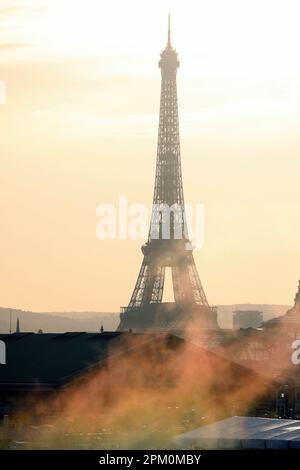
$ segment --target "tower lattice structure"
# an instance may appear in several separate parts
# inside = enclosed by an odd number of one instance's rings
[[[209,327],[217,327],[216,313],[209,305],[197,271],[187,230],[182,179],[176,74],[179,64],[177,53],[171,44],[170,15],[168,21],[168,39],[166,47],[161,53],[159,64],[161,71],[161,91],[155,184],[151,220],[147,243],[142,248],[144,257],[128,307],[123,308],[119,329],[136,328],[146,325],[150,327],[161,326],[167,327],[180,321],[186,312],[193,310],[206,317],[206,322]],[[175,304],[171,307],[169,303],[166,311],[168,319],[164,318],[162,305],[166,268],[171,267]],[[161,319],[157,326],[157,317]],[[172,316],[172,309],[176,314]]]

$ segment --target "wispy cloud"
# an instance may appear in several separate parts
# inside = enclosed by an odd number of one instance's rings
[[[18,43],[12,42],[10,43],[0,43],[0,52],[3,51],[11,51],[22,48],[25,48],[29,46],[29,44],[25,43]]]
[[[36,4],[26,5],[19,3],[18,4],[7,6],[0,6],[0,16],[9,16],[17,13],[24,12],[38,12],[43,11],[47,8],[46,7],[45,5],[38,5]]]
[[[15,13],[20,11],[20,9],[24,9],[24,7],[18,6],[9,6],[5,7],[0,7],[0,16],[8,16]]]

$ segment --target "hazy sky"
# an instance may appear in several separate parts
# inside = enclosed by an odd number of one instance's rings
[[[300,195],[299,186],[300,164],[300,5],[298,0],[181,0],[177,1],[113,0],[106,2],[99,0],[0,0],[0,79],[7,83],[7,103],[0,107],[0,205],[1,215],[0,248],[0,305],[35,310],[87,310],[116,311],[128,303],[142,259],[139,241],[101,241],[96,238],[96,207],[103,202],[117,203],[119,195],[128,195],[129,202],[150,204],[153,191],[160,87],[159,52],[165,46],[167,14],[170,7],[172,15],[173,43],[178,51],[181,64],[178,76],[183,177],[186,202],[205,204],[205,245],[194,255],[210,304],[247,302],[276,303],[292,303],[300,271]]]

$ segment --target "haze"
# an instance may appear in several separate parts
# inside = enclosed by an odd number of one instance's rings
[[[210,304],[228,304],[245,302],[291,304],[299,277],[300,229],[299,153],[300,149],[300,31],[299,27],[300,5],[296,0],[265,0],[155,1],[135,0],[102,2],[98,0],[0,1],[0,79],[7,83],[7,103],[0,107],[0,200],[1,220],[0,243],[0,305],[40,311],[75,310],[115,311],[128,303],[142,258],[139,241],[123,240],[101,241],[96,238],[96,207],[102,202],[117,203],[119,195],[127,195],[129,202],[151,204],[153,190],[160,89],[159,52],[165,46],[168,9],[172,14],[172,41],[179,54],[178,82],[183,176],[186,203],[205,203],[205,242],[202,250],[195,252],[195,259]]]

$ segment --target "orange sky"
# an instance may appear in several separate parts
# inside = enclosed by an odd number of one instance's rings
[[[160,86],[159,53],[166,43],[166,16],[171,5],[174,43],[181,63],[178,76],[183,175],[186,203],[205,203],[205,243],[202,250],[195,253],[196,264],[210,303],[217,304],[245,302],[274,303],[292,303],[299,275],[300,229],[299,153],[300,149],[300,31],[298,25],[300,6],[297,0],[256,0],[241,2],[237,0],[183,1],[126,1],[66,0],[0,1],[0,79],[7,83],[7,103],[0,106],[0,192],[1,228],[0,237],[0,305],[35,310],[83,310],[116,311],[129,300],[142,259],[140,249],[141,241],[101,241],[96,238],[96,207],[103,202],[117,203],[119,195],[126,194],[129,201],[150,204],[153,192]]]

